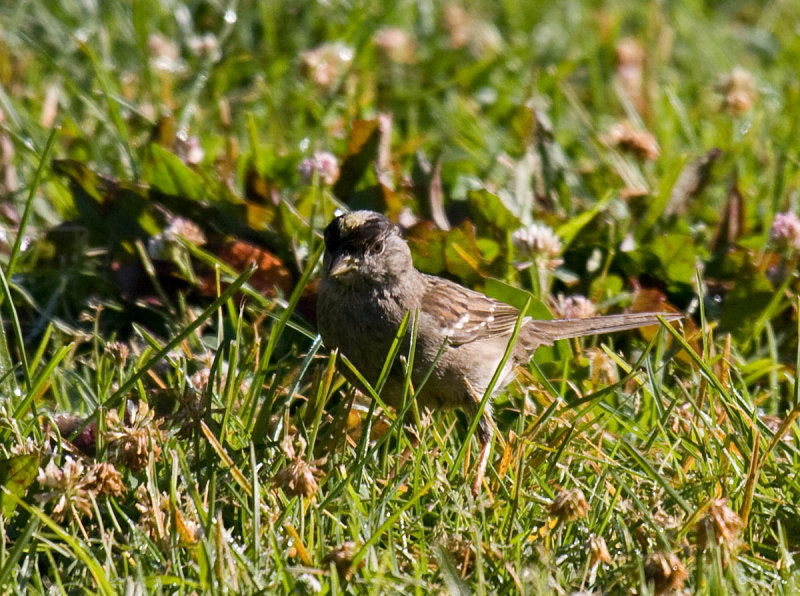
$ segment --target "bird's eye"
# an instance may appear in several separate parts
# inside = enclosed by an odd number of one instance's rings
[[[384,248],[384,244],[383,241],[377,241],[371,246],[370,250],[372,253],[377,254],[382,252]]]

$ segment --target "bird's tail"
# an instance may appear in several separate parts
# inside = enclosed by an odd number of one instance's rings
[[[534,334],[548,341],[540,343],[551,343],[558,340],[584,336],[602,334],[654,325],[659,324],[659,316],[668,322],[680,319],[682,315],[675,313],[629,313],[625,314],[602,316],[580,319],[531,320],[527,326]]]

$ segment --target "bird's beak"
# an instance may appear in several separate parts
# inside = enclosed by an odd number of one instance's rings
[[[357,264],[355,259],[350,255],[344,254],[333,258],[329,268],[329,275],[335,277],[346,273],[354,269]]]

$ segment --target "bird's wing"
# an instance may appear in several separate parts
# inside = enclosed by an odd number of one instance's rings
[[[451,344],[459,345],[486,338],[511,335],[520,313],[516,308],[488,297],[478,292],[473,291],[448,280],[432,276],[426,276],[427,286],[422,303],[422,310],[435,324],[439,325],[441,334],[448,337]]]
[[[444,279],[427,275],[427,286],[422,305],[423,313],[429,316],[433,323],[439,326],[441,335],[448,337],[451,344],[459,345],[491,337],[510,336],[520,315],[518,309]],[[526,317],[519,339],[523,348],[530,352],[540,345],[550,345],[557,340],[592,335],[602,334],[659,324],[659,316],[668,321],[674,321],[683,317],[678,313],[662,312],[658,313],[633,313],[593,317],[584,319],[534,320]]]

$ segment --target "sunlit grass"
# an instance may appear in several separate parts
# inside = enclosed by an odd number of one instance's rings
[[[769,235],[775,214],[798,211],[798,9],[793,2],[651,3],[370,3],[362,2],[102,3],[29,1],[0,5],[0,323],[0,483],[3,487],[0,583],[7,592],[482,593],[664,592],[685,589],[702,594],[796,592],[798,585],[798,371],[797,274],[800,226]],[[338,207],[381,209],[400,221],[435,220],[409,230],[417,264],[544,316],[580,293],[598,312],[677,309],[687,315],[683,325],[546,347],[495,402],[498,431],[482,493],[470,494],[478,443],[464,440],[474,420],[453,412],[384,411],[379,400],[355,392],[340,376],[343,356],[326,352],[314,329],[314,287],[323,227]],[[558,234],[550,262],[525,269],[511,233],[536,221]],[[308,159],[323,150],[337,158],[328,171]]]

